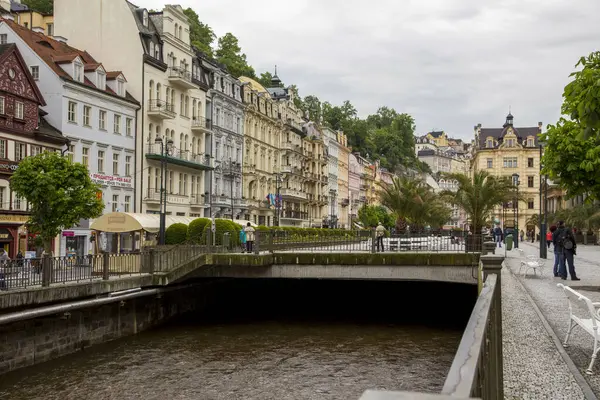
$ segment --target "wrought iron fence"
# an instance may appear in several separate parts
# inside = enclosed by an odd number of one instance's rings
[[[375,231],[365,230],[343,231],[335,230],[329,231],[310,232],[310,230],[297,233],[289,230],[256,231],[256,246],[259,251],[269,251],[273,252],[290,251],[365,252],[448,252],[456,253],[461,252],[471,253],[482,252],[484,235],[457,235],[450,231],[426,232],[416,232],[378,236]]]

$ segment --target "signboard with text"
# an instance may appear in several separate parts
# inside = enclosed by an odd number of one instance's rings
[[[97,184],[116,187],[122,187],[131,188],[133,187],[132,178],[130,177],[119,176],[107,175],[96,173],[90,173],[90,177],[93,182]]]
[[[0,174],[11,175],[15,172],[17,168],[19,163],[14,161],[7,160],[3,160],[1,161],[0,162]]]

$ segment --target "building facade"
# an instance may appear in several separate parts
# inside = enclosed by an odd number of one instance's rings
[[[535,127],[515,127],[513,123],[514,116],[509,113],[506,118],[505,124],[500,128],[482,128],[480,124],[475,127],[475,145],[473,151],[472,168],[473,172],[484,170],[494,176],[511,178],[516,183],[518,174],[519,194],[524,197],[524,201],[515,201],[497,208],[494,214],[494,218],[500,221],[504,228],[513,228],[518,224],[518,229],[523,231],[536,230],[536,226],[530,222],[532,216],[540,213],[539,195],[540,185],[540,152],[538,137],[542,131],[542,122]]]
[[[336,228],[340,227],[341,201],[343,198],[339,191],[339,184],[338,180],[339,174],[339,162],[340,144],[338,141],[337,133],[330,128],[324,127],[322,130],[325,147],[328,154],[328,162],[327,166],[328,178],[328,186],[325,188],[329,203],[326,215],[327,227]]]
[[[58,129],[70,141],[66,154],[73,161],[82,163],[88,167],[92,181],[100,185],[105,206],[105,212],[120,211],[131,212],[134,204],[135,138],[136,116],[139,104],[127,91],[127,80],[120,71],[109,71],[88,53],[70,46],[64,42],[47,36],[40,30],[31,30],[5,19],[0,25],[0,35],[7,35],[9,41],[16,44],[30,69],[31,73],[47,103],[44,109],[48,114],[46,118],[50,124]],[[65,239],[60,241],[57,253],[84,255],[90,251],[90,221],[81,221],[78,226],[63,232]]]
[[[207,94],[210,98],[212,114],[212,143],[214,162],[214,169],[212,173],[212,184],[211,199],[212,217],[237,219],[246,214],[247,204],[242,193],[242,167],[244,124],[244,106],[242,102],[242,91],[241,82],[230,75],[224,66],[206,63],[206,65],[212,67],[213,85]],[[259,164],[259,165],[267,169],[266,165]]]
[[[166,190],[166,215],[193,217],[208,215],[210,207],[210,193],[211,147],[212,138],[210,121],[212,113],[207,91],[212,83],[211,78],[205,75],[190,44],[188,20],[180,6],[166,5],[161,11],[152,12],[123,0],[104,0],[91,2],[83,0],[54,0],[55,32],[67,38],[72,44],[85,49],[101,58],[109,68],[122,71],[125,76],[131,77],[128,86],[130,93],[142,103],[138,117],[136,143],[137,152],[135,165],[136,191],[134,212],[156,214],[160,212],[161,186]]]
[[[358,220],[358,211],[366,202],[365,192],[363,186],[363,181],[362,177],[363,169],[355,153],[350,153],[348,156],[349,161],[348,163],[349,167],[348,178],[349,186],[348,184],[349,196],[349,222],[352,229],[356,228],[355,224]]]
[[[16,23],[28,29],[32,29],[36,28],[43,31],[44,34],[50,36],[54,36],[54,18],[52,13],[48,14],[41,13],[33,10],[19,0],[10,0],[10,9]]]
[[[28,231],[26,225],[28,218],[28,206],[25,200],[18,197],[10,189],[9,180],[21,160],[28,156],[36,155],[44,151],[63,151],[67,149],[67,139],[45,119],[46,113],[39,108],[47,105],[38,87],[29,67],[15,43],[0,44],[0,245],[12,259],[18,252],[37,251],[33,233]],[[14,39],[11,35],[10,40]]]
[[[337,177],[338,181],[338,196],[339,218],[338,227],[344,229],[351,229],[350,224],[350,198],[349,175],[349,163],[350,149],[348,148],[347,137],[343,132],[339,131],[336,134],[336,140],[338,144],[338,173]]]

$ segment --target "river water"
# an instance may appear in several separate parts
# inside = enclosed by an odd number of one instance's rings
[[[236,292],[235,296],[222,297],[211,312],[188,315],[169,324],[141,334],[102,345],[46,363],[0,376],[0,399],[47,399],[227,399],[272,400],[297,399],[358,399],[363,391],[369,388],[433,392],[440,391],[460,340],[468,313],[463,306],[455,317],[447,318],[448,310],[442,310],[439,317],[424,317],[422,313],[440,308],[432,303],[414,313],[415,305],[407,303],[410,297],[401,287],[373,285],[369,288],[348,283],[340,294],[340,286],[322,284],[301,288],[305,301],[298,297],[298,283],[275,288],[269,283],[250,291],[230,289]],[[464,304],[468,307],[471,297],[462,293]],[[244,297],[257,290],[261,292],[249,300]],[[265,299],[271,299],[270,307],[264,306]],[[261,304],[260,312],[249,312]],[[365,296],[358,295],[359,288]]]

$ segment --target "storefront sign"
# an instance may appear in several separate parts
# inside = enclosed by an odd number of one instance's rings
[[[6,242],[7,241],[12,241],[13,239],[13,237],[9,230],[5,228],[0,228],[0,241]]]
[[[71,237],[75,236],[75,232],[73,231],[63,231],[62,234],[63,237]]]
[[[4,160],[0,162],[0,174],[13,174],[16,170],[18,166],[18,162],[11,161],[7,160]]]
[[[18,223],[23,224],[29,221],[29,216],[23,215],[10,215],[0,214],[0,223],[4,222],[7,223]]]
[[[123,187],[132,188],[133,186],[131,177],[127,177],[106,175],[95,173],[90,173],[90,177],[93,182],[97,184],[116,187]]]

